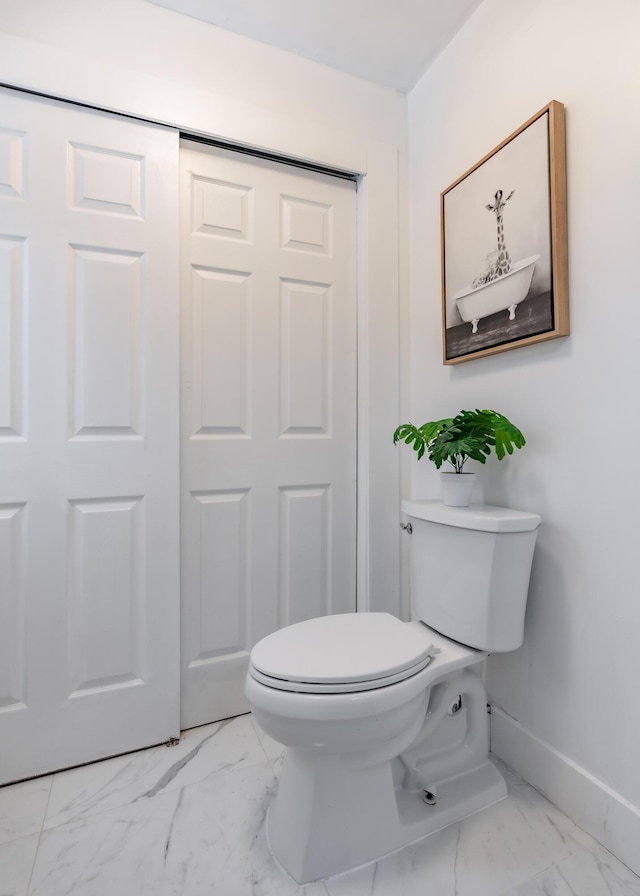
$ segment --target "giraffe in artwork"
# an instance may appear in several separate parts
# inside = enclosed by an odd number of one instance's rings
[[[488,267],[484,272],[474,279],[472,285],[474,289],[480,286],[493,281],[511,271],[511,259],[505,243],[503,217],[505,205],[514,195],[515,189],[505,198],[502,190],[500,189],[495,192],[493,204],[488,204],[484,207],[496,215],[497,241],[497,249],[488,256]]]
[[[497,235],[497,245],[498,257],[497,262],[499,271],[498,276],[508,273],[511,268],[511,260],[505,243],[504,236],[503,214],[505,205],[512,197],[515,191],[512,191],[503,201],[503,190],[498,190],[494,197],[494,204],[487,204],[486,209],[495,213],[496,217]]]

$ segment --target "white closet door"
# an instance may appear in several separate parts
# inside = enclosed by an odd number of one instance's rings
[[[258,639],[284,625],[315,616],[355,610],[356,516],[356,191],[353,183],[186,142],[181,145],[182,442],[182,727],[188,727],[248,711],[243,691],[249,650]]]
[[[4,782],[161,742],[179,732],[178,323],[178,136],[171,131],[0,90],[0,776]]]

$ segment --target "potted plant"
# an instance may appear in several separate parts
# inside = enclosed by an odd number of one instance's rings
[[[412,446],[420,459],[426,453],[438,470],[445,461],[452,466],[454,473],[442,472],[444,503],[456,506],[469,506],[476,474],[465,472],[463,468],[469,458],[484,464],[493,449],[499,461],[503,459],[506,453],[513,454],[514,447],[520,449],[525,445],[525,439],[521,431],[503,415],[493,410],[477,410],[472,411],[462,410],[454,417],[426,423],[419,427],[409,423],[401,424],[394,432],[394,444],[401,440]]]

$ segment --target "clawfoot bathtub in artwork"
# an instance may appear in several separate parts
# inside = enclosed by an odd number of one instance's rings
[[[512,265],[510,271],[494,280],[474,288],[470,286],[460,291],[453,296],[462,321],[472,323],[472,333],[477,333],[479,321],[483,318],[503,310],[508,310],[510,320],[515,319],[517,305],[525,299],[529,291],[536,263],[540,259],[541,255],[532,255]]]

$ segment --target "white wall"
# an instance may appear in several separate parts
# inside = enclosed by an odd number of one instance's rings
[[[399,207],[401,186],[406,175],[406,101],[402,95],[139,0],[24,0],[0,4],[0,82],[131,114],[195,133],[202,133],[364,174],[359,191],[359,357],[360,431],[359,448],[360,556],[358,573],[360,605],[397,610],[399,603],[398,515],[398,458],[389,436],[397,423],[399,394],[398,307],[402,277],[399,215],[406,217],[406,206]]]
[[[534,561],[524,647],[513,654],[489,659],[488,684],[493,703],[493,749],[639,873],[640,804],[638,684],[640,680],[640,608],[637,555],[640,476],[636,455],[640,426],[638,405],[640,310],[638,274],[640,159],[640,5],[634,0],[535,0],[486,0],[409,95],[411,304],[409,417],[417,424],[467,408],[492,407],[508,415],[528,436],[526,449],[499,465],[495,460],[480,468],[485,501],[538,512],[544,517]],[[553,98],[566,105],[571,336],[446,368],[441,363],[440,244],[439,193]],[[403,447],[414,497],[437,497],[439,488],[435,469],[424,460],[418,465]]]
[[[89,75],[95,84],[100,77],[103,101],[109,98],[109,86],[124,68],[132,79],[127,102],[132,106],[151,75],[165,80],[165,95],[153,97],[153,104],[169,110],[175,94],[171,84],[178,87],[183,117],[196,107],[188,88],[217,97],[218,114],[235,103],[253,105],[255,118],[269,123],[276,116],[304,119],[313,130],[324,126],[394,144],[404,139],[405,123],[404,99],[397,93],[223,30],[139,0],[22,0],[18,3],[0,3],[0,31],[43,43],[74,55],[82,67],[75,70],[75,94],[86,89],[82,83]],[[48,75],[60,84],[60,73],[50,69]]]

